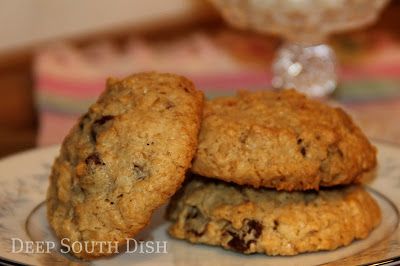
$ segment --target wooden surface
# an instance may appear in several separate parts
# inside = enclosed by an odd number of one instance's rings
[[[32,85],[33,83],[31,70],[32,58],[29,53],[19,53],[21,54],[11,56],[7,58],[3,57],[3,62],[0,66],[0,144],[0,156],[2,156],[22,150],[33,147],[35,143],[37,128],[37,119],[34,104]]]

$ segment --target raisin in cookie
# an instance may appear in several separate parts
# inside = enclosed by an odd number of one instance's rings
[[[167,201],[181,185],[186,171],[189,167],[196,148],[202,109],[203,97],[202,93],[196,90],[191,82],[182,77],[169,74],[144,73],[134,75],[122,80],[109,79],[105,90],[97,101],[72,129],[63,142],[60,154],[53,165],[47,197],[48,217],[51,226],[60,239],[67,238],[71,244],[76,241],[89,243],[88,249],[73,254],[81,259],[107,255],[115,251],[115,243],[124,244],[127,237],[132,237],[147,224],[154,209]],[[101,247],[101,241],[113,241]]]
[[[333,108],[315,100],[309,99],[293,90],[286,90],[278,92],[267,91],[251,92],[239,92],[236,96],[217,98],[206,103],[200,132],[198,149],[191,169],[194,173],[240,184],[247,184],[256,187],[269,187],[287,191],[296,190],[317,189],[321,186],[331,186],[359,182],[364,174],[376,167],[376,151],[362,132],[352,121],[350,117],[340,108]]]
[[[173,223],[168,232],[174,237],[192,242],[220,246],[224,248],[247,254],[254,253],[264,253],[270,255],[295,255],[300,253],[334,249],[350,244],[353,240],[366,238],[374,227],[380,223],[381,215],[379,207],[373,198],[360,186],[352,186],[336,189],[322,189],[318,191],[296,192],[279,191],[268,189],[256,189],[249,187],[244,187],[219,181],[195,179],[188,182],[169,204],[168,217]]]

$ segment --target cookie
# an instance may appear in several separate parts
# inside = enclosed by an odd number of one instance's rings
[[[366,238],[374,227],[380,223],[381,217],[380,209],[374,199],[360,186],[355,185],[337,189],[322,189],[318,191],[300,191],[293,192],[279,191],[263,188],[257,189],[247,186],[241,186],[208,179],[195,179],[188,182],[179,193],[174,196],[168,208],[168,217],[173,223],[169,229],[170,236],[180,239],[184,239],[193,243],[199,243],[218,246],[245,254],[256,253],[264,253],[268,255],[295,255],[301,253],[335,249],[339,247],[349,245],[353,240]]]
[[[196,148],[202,110],[203,96],[190,81],[182,77],[169,74],[144,73],[131,76],[121,80],[109,79],[106,88],[97,101],[72,129],[63,142],[60,153],[53,164],[47,198],[47,211],[49,223],[60,239],[67,239],[64,243],[70,247],[81,245],[86,248],[80,251],[77,247],[74,256],[87,259],[115,253],[115,246],[124,244],[126,239],[134,236],[148,223],[153,211],[168,200],[180,186],[189,167]],[[99,241],[107,241],[104,245]]]
[[[203,176],[215,178],[240,184],[247,184],[256,187],[268,187],[286,191],[297,190],[318,189],[323,187],[360,182],[365,173],[369,173],[376,165],[376,151],[363,133],[342,109],[331,107],[316,100],[309,99],[294,90],[286,90],[277,92],[269,91],[247,92],[239,92],[236,96],[216,98],[206,103],[200,132],[198,149],[191,170],[195,173]]]

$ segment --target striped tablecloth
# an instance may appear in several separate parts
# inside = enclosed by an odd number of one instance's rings
[[[278,44],[276,39],[252,35],[245,35],[223,30],[215,33],[193,33],[180,38],[156,43],[134,38],[126,43],[122,48],[106,41],[78,49],[66,43],[49,46],[38,52],[35,58],[35,88],[40,126],[38,145],[46,145],[60,143],[79,115],[84,112],[104,88],[105,79],[109,76],[122,77],[135,72],[152,70],[179,73],[192,79],[198,88],[202,89],[208,97],[231,94],[238,89],[269,89],[271,77],[270,67],[274,52]],[[350,35],[343,35],[333,38],[332,44],[337,53],[340,64],[340,83],[332,98],[344,106],[353,116],[370,137],[396,142],[400,144],[400,39],[397,35],[380,31],[368,31]]]

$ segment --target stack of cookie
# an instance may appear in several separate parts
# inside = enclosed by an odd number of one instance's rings
[[[376,150],[347,114],[341,108],[333,108],[304,96],[292,90],[278,92],[241,92],[236,96],[220,98],[206,102],[200,132],[198,148],[191,170],[195,174],[174,197],[169,207],[168,216],[173,223],[169,231],[172,236],[192,242],[216,245],[243,253],[264,253],[270,255],[294,255],[299,253],[333,249],[347,245],[354,240],[367,237],[371,230],[379,224],[381,217],[379,206],[360,184],[364,176],[371,172],[376,166]]]
[[[47,196],[47,214],[49,223],[58,238],[86,248],[77,250],[70,249],[74,256],[84,259],[113,255],[148,224],[154,210],[169,200],[181,186],[190,167],[195,177],[188,178],[169,206],[169,216],[173,223],[170,230],[172,236],[198,243],[217,245],[245,253],[259,252],[274,255],[291,255],[306,251],[326,250],[349,244],[352,240],[366,237],[380,221],[380,212],[376,203],[361,186],[351,184],[360,182],[363,176],[376,166],[376,150],[344,112],[306,98],[294,91],[242,93],[234,97],[221,98],[207,102],[203,110],[203,96],[187,78],[171,74],[141,73],[119,80],[109,78],[106,89],[66,136],[59,154],[53,164]],[[349,185],[345,187],[325,188],[339,185]]]

